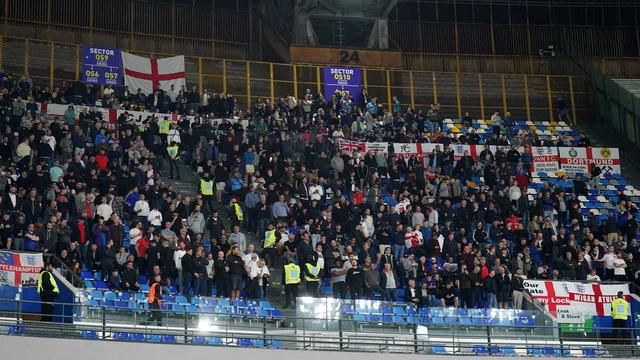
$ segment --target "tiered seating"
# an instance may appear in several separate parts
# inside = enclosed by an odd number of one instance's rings
[[[182,295],[168,294],[163,297],[160,310],[178,315],[191,314],[221,314],[230,315],[234,318],[258,319],[256,318],[280,321],[284,319],[282,312],[274,307],[269,301],[243,300],[236,300],[232,302],[225,298],[193,297],[190,301]],[[94,290],[85,292],[89,309],[93,311],[103,308],[114,311],[126,309],[134,311],[143,311],[148,309],[147,296],[142,293],[134,293]]]
[[[344,317],[360,323],[377,323],[401,325],[413,325],[413,324],[441,326],[459,325],[464,326],[479,326],[530,327],[535,326],[535,316],[523,311],[513,310],[446,308],[422,308],[416,309],[413,305],[403,304],[387,304],[376,301],[358,301],[354,303],[346,303],[342,304],[341,312]]]
[[[548,137],[556,140],[559,136],[563,136],[575,146],[580,138],[579,132],[573,130],[563,121],[558,122],[540,121],[533,122],[531,121],[516,121],[512,131],[514,134],[522,130],[535,134],[541,137]],[[471,126],[480,136],[482,144],[493,135],[492,120],[473,119]],[[443,119],[443,130],[448,133],[460,134],[465,133],[468,129],[463,124],[461,119]]]

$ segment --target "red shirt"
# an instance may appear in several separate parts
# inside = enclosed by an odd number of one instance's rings
[[[95,156],[97,157],[95,158],[98,169],[102,171],[106,171],[108,167],[109,159],[107,155],[104,154],[100,154]]]
[[[80,244],[84,244],[86,242],[85,227],[84,221],[77,224],[79,235],[79,240]]]

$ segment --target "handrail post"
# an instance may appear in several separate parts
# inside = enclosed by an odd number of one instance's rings
[[[266,347],[267,347],[267,323],[266,316],[264,316],[262,317],[263,329],[263,346]]]
[[[106,314],[105,307],[103,307],[101,308],[102,326],[102,339],[105,340],[106,338]]]
[[[184,316],[184,343],[186,344],[188,340],[188,323],[189,313],[187,309],[185,309]],[[167,326],[168,324],[168,318],[167,320]]]
[[[417,324],[413,324],[412,328],[413,332],[414,350],[415,354],[419,353],[418,341],[417,330]]]
[[[339,337],[339,346],[340,350],[343,350],[344,348],[343,338],[343,334],[342,319],[338,319]]]

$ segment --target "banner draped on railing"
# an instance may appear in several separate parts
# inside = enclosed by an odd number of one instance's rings
[[[582,323],[585,316],[610,316],[611,312],[611,303],[619,291],[622,291],[626,298],[630,299],[629,285],[625,284],[608,284],[580,282],[556,281],[534,280],[524,280],[524,289],[535,299],[541,302],[550,313],[555,316],[560,323]]]
[[[0,251],[0,285],[17,286],[35,286],[40,272],[44,265],[42,253],[22,253],[7,251]]]

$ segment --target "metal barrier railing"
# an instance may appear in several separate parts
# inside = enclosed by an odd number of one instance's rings
[[[195,312],[161,311],[162,325],[148,323],[150,312],[146,309],[91,306],[84,304],[54,304],[62,308],[62,314],[56,317],[57,322],[41,322],[39,312],[24,313],[21,309],[26,306],[37,306],[38,302],[0,300],[5,311],[0,313],[0,329],[14,335],[94,339],[118,341],[152,342],[249,347],[280,348],[302,350],[339,350],[368,352],[464,354],[575,356],[602,356],[631,357],[640,351],[636,338],[640,333],[638,328],[614,329],[599,327],[595,330],[576,325],[571,333],[564,334],[554,325],[535,325],[529,326],[454,324],[387,323],[380,321],[359,320],[354,318],[322,319],[290,316],[277,318],[266,316],[201,311]],[[611,330],[623,331],[624,337],[612,337],[604,334]],[[15,310],[7,309],[12,302]]]

